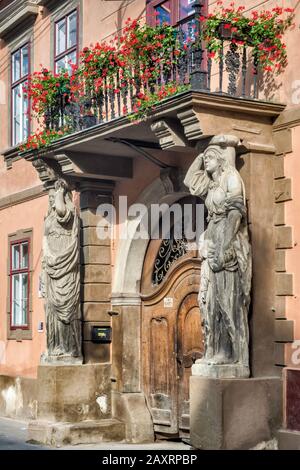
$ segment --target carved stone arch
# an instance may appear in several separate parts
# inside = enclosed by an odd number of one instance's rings
[[[119,240],[112,289],[112,299],[120,295],[139,295],[140,291],[140,284],[145,254],[148,246],[149,240],[134,239],[123,239]],[[145,205],[148,210],[152,204],[160,204],[164,203],[171,204],[189,195],[188,189],[183,186],[183,176],[172,169],[164,173],[144,190],[136,202]],[[129,233],[133,234],[138,230],[139,224],[139,220],[126,220],[126,225]]]

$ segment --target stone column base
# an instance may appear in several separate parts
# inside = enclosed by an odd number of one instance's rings
[[[278,444],[279,451],[280,450],[300,450],[300,431],[295,431],[280,429],[277,434]]]
[[[282,387],[281,380],[277,378],[237,379],[216,379],[194,376],[190,377],[190,413],[191,425],[190,434],[192,447],[209,450],[216,449],[232,450],[237,449],[249,449],[255,447],[259,442],[271,440],[282,421]]]
[[[202,360],[198,361],[192,367],[192,375],[204,377],[225,379],[230,378],[248,378],[250,374],[249,371],[249,367],[241,364],[207,364]]]
[[[112,398],[113,416],[123,421],[126,427],[126,441],[132,443],[139,443],[154,442],[154,428],[150,412],[146,404],[145,396],[141,393],[128,393],[112,392]]]

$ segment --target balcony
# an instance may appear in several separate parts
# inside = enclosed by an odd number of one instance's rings
[[[138,155],[151,161],[162,169],[169,166],[156,156],[162,156],[165,149],[177,152],[194,152],[205,145],[218,128],[223,132],[245,133],[259,135],[265,131],[264,126],[271,124],[285,107],[272,99],[272,81],[266,84],[264,75],[251,46],[245,41],[236,41],[228,31],[217,31],[220,42],[219,60],[215,61],[205,42],[197,40],[191,31],[190,38],[186,41],[186,31],[169,29],[166,33],[166,27],[153,31],[147,25],[141,26],[135,21],[128,26],[128,40],[125,33],[121,48],[111,50],[106,44],[84,49],[81,60],[81,67],[70,75],[65,71],[58,77],[45,70],[37,76],[37,93],[33,99],[39,98],[42,86],[42,98],[38,112],[43,119],[44,127],[42,138],[30,148],[30,144],[21,155],[37,168],[45,184],[56,174],[62,173],[76,180],[84,178],[115,180],[132,177],[132,161]],[[138,45],[138,34],[151,38],[143,50],[137,48],[132,52],[132,37]],[[8,163],[15,156],[9,151],[4,155]],[[167,39],[162,46],[160,36]]]
[[[134,121],[145,117],[138,107],[140,101],[139,97],[147,94],[154,95],[165,89],[161,94],[162,98],[169,98],[171,94],[175,96],[190,90],[211,95],[212,99],[219,97],[224,97],[255,102],[260,101],[271,101],[262,87],[262,76],[255,65],[251,61],[251,49],[246,47],[241,51],[231,47],[226,50],[218,63],[213,63],[212,59],[208,57],[207,51],[202,51],[204,56],[203,67],[197,68],[197,52],[190,46],[176,64],[167,69],[160,67],[158,76],[146,88],[137,78],[131,81],[123,82],[118,74],[108,79],[104,78],[104,86],[97,94],[87,90],[83,99],[75,103],[71,101],[68,94],[64,93],[58,94],[56,102],[46,110],[44,117],[46,129],[58,130],[66,125],[73,133],[98,125],[111,122],[126,116]],[[139,77],[140,71],[136,68],[131,71],[131,76]],[[158,99],[153,108],[162,103],[165,99]],[[168,93],[168,84],[172,84],[173,93]],[[147,114],[151,115],[151,111]]]

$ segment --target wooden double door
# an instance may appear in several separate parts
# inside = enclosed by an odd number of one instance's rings
[[[143,300],[142,317],[143,387],[149,408],[152,415],[155,433],[167,437],[176,437],[187,438],[189,434],[190,423],[189,408],[189,382],[192,364],[203,355],[203,340],[201,324],[201,316],[198,303],[198,295],[200,280],[200,261],[189,253],[181,255],[170,262],[167,271],[155,278],[155,268],[158,264],[157,253],[161,252],[162,246],[160,241],[151,241],[145,260],[142,281],[142,296]]]

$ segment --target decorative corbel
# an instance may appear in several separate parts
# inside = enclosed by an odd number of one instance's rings
[[[151,124],[151,129],[155,134],[159,140],[159,144],[164,151],[169,149],[182,151],[183,148],[189,147],[189,143],[185,136],[182,128],[178,122],[169,119],[165,119],[156,121]]]

